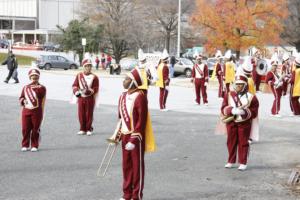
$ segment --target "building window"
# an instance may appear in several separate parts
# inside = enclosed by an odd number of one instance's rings
[[[15,30],[35,30],[35,21],[25,20],[15,20]]]
[[[0,29],[4,30],[8,30],[12,29],[12,20],[0,20]]]

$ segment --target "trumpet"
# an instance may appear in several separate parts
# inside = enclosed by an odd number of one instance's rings
[[[120,126],[121,128],[121,120],[119,120],[119,121],[113,135],[110,138],[106,139],[108,143],[105,153],[103,157],[100,165],[97,172],[97,176],[99,176],[104,177],[110,165],[112,159],[115,153],[117,147],[120,141],[121,137]]]

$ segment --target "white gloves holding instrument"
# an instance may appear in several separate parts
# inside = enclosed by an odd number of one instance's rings
[[[75,94],[76,97],[80,97],[81,95],[81,91],[79,90],[80,91],[76,91]]]
[[[233,115],[241,115],[245,114],[245,111],[243,109],[237,108],[233,108],[231,112]]]
[[[125,145],[125,149],[129,151],[133,150],[135,147],[135,145],[133,143],[129,142]]]

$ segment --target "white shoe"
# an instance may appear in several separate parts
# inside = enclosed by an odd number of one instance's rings
[[[83,131],[79,131],[77,134],[78,135],[82,135],[87,134]]]
[[[39,150],[37,148],[33,147],[31,148],[31,152],[37,152]]]
[[[249,139],[248,142],[250,146],[253,142],[252,141],[252,140]]]
[[[278,114],[272,114],[269,116],[274,117],[280,118],[282,116]]]
[[[233,166],[233,164],[232,163],[228,163],[223,167],[228,168],[232,168]]]
[[[30,149],[26,147],[22,147],[21,150],[23,152],[25,152],[29,150]]]
[[[120,200],[126,200],[124,198],[120,198]]]
[[[238,168],[238,170],[243,171],[245,171],[247,169],[247,165],[241,164],[240,165]]]
[[[195,106],[196,105],[200,105],[198,102],[194,101]]]
[[[169,110],[165,108],[163,109],[161,109],[161,111],[166,112]]]
[[[87,136],[91,136],[93,133],[94,132],[88,131],[86,133]]]
[[[205,106],[208,106],[208,103],[204,103]]]

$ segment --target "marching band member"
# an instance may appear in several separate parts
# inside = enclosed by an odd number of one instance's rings
[[[154,152],[156,147],[153,135],[151,121],[149,117],[147,97],[142,90],[137,88],[143,84],[143,82],[139,69],[135,68],[126,76],[123,82],[123,87],[128,90],[122,94],[119,99],[119,117],[121,120],[121,128],[120,128],[122,144],[122,155],[123,159],[122,163],[123,171],[123,196],[120,200],[141,200],[143,196],[144,178],[145,169],[144,162],[144,152]]]
[[[232,57],[231,50],[229,50],[225,53],[224,57],[225,57],[224,76],[224,80],[226,89],[226,92],[224,93],[228,93],[230,90],[230,83],[231,85],[234,81],[235,77],[235,66],[232,60]]]
[[[273,105],[271,111],[271,115],[275,117],[281,117],[279,114],[280,108],[280,104],[282,93],[282,87],[283,81],[281,77],[277,72],[278,63],[278,59],[276,55],[273,55],[271,59],[271,64],[272,66],[271,71],[268,72],[266,76],[266,82],[269,86],[270,87],[275,98],[273,102]]]
[[[253,124],[254,122],[258,123],[257,120],[254,120],[258,114],[259,103],[257,98],[249,92],[247,87],[248,83],[247,77],[243,74],[238,74],[235,79],[234,91],[231,91],[225,95],[224,94],[224,99],[222,104],[221,111],[223,115],[228,117],[233,116],[233,120],[226,123],[226,127],[227,131],[227,146],[229,155],[228,162],[225,166],[225,168],[232,168],[236,161],[236,157],[238,153],[239,170],[246,170],[247,166],[247,157],[249,153],[249,141],[250,135],[254,134],[253,131],[258,131],[253,128],[254,126],[259,127]]]
[[[295,66],[295,70],[292,72],[291,83],[291,95],[292,93],[291,101],[294,115],[296,116],[300,115],[300,105],[299,101],[300,93],[300,55],[298,55],[295,60],[294,62]]]
[[[197,63],[193,66],[192,73],[192,77],[191,82],[193,82],[195,86],[195,90],[196,98],[195,103],[198,105],[200,105],[200,98],[201,100],[200,92],[201,90],[204,105],[208,105],[207,96],[207,87],[209,78],[208,67],[206,64],[202,63],[202,56],[200,53],[196,53],[195,57]]]
[[[151,78],[151,73],[146,64],[147,60],[145,55],[142,49],[139,49],[138,52],[138,57],[139,63],[138,67],[140,71],[142,79],[143,79],[143,83],[140,87],[139,85],[139,89],[143,90],[144,94],[147,96],[149,86],[152,76]]]
[[[261,55],[259,51],[255,48],[253,48],[253,55],[251,61],[253,67],[252,71],[252,75],[255,87],[255,91],[259,91],[261,89],[259,89],[261,81],[261,75],[257,73],[256,66],[257,68],[257,62],[259,58],[260,60]]]
[[[285,96],[287,92],[289,79],[291,78],[290,66],[289,61],[289,55],[286,53],[285,53],[282,58],[282,61],[281,76],[285,77],[283,79],[282,92],[284,93],[281,95]]]
[[[243,63],[240,69],[240,70],[239,74],[240,73],[244,74],[247,78],[248,80],[248,91],[253,95],[257,94],[256,93],[256,90],[254,81],[252,77],[253,66],[251,62],[251,59],[250,58],[246,58]]]
[[[223,98],[224,93],[225,89],[224,90],[225,86],[223,80],[224,75],[223,70],[223,66],[222,68],[221,62],[222,54],[220,50],[219,49],[216,53],[215,57],[217,58],[217,61],[214,68],[212,76],[212,79],[213,81],[216,75],[219,83],[218,96],[219,98]]]
[[[40,129],[41,123],[43,119],[44,105],[46,97],[46,90],[45,86],[41,85],[39,82],[40,75],[40,71],[36,68],[30,69],[28,74],[31,81],[31,83],[23,87],[21,95],[19,98],[20,105],[23,107],[22,112],[22,132],[23,136],[22,143],[22,147],[21,151],[25,151],[30,150],[30,141],[31,143],[31,152],[35,152],[39,149]]]
[[[160,59],[160,64],[158,65],[157,72],[158,79],[156,83],[156,87],[157,85],[160,89],[160,95],[159,99],[160,109],[162,111],[168,111],[168,109],[166,109],[166,103],[169,91],[169,82],[170,84],[169,71],[168,63],[169,55],[165,48]]]
[[[83,67],[84,71],[77,74],[76,78],[73,84],[73,93],[78,99],[78,115],[80,126],[80,131],[76,134],[81,135],[85,135],[85,134],[89,136],[93,134],[93,127],[92,127],[94,107],[95,105],[95,100],[98,94],[99,86],[99,80],[97,76],[91,72],[92,67],[92,63],[91,59],[87,58],[85,58],[82,62]]]

